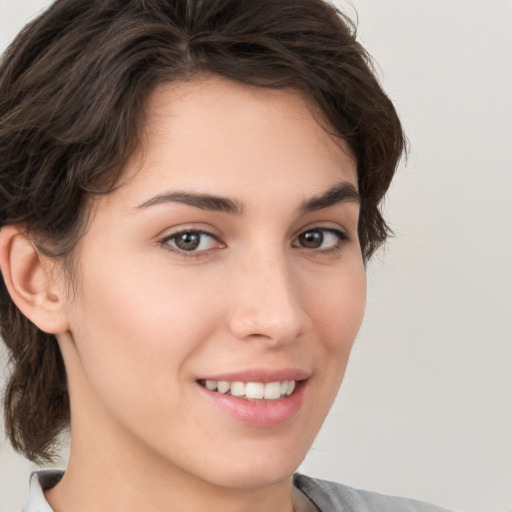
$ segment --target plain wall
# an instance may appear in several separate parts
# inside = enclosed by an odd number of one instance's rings
[[[508,0],[477,1],[473,0],[355,0],[342,4],[351,17],[358,13],[360,39],[377,61],[379,77],[398,108],[410,140],[411,152],[407,166],[401,168],[384,207],[396,235],[368,266],[369,291],[366,319],[359,334],[343,387],[327,421],[301,469],[310,474],[390,494],[407,495],[468,512],[511,512],[512,508],[512,234],[512,143],[512,3]],[[25,497],[30,465],[12,453],[8,445],[0,440],[0,512],[18,511]],[[49,2],[41,0],[0,0],[0,48],[4,47],[27,19]]]

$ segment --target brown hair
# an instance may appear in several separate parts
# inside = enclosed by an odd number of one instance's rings
[[[355,28],[345,16],[321,0],[59,0],[21,32],[4,56],[0,68],[0,225],[21,224],[38,242],[40,250],[57,258],[70,255],[83,231],[86,216],[85,199],[88,193],[108,193],[117,182],[127,159],[137,145],[144,117],[144,106],[149,93],[158,83],[187,80],[204,73],[213,73],[255,86],[300,89],[316,102],[325,117],[329,130],[347,141],[357,159],[359,190],[362,199],[359,232],[363,255],[367,260],[387,236],[387,227],[377,207],[388,188],[404,146],[404,137],[396,112],[375,77],[367,54],[355,39]],[[49,460],[57,434],[69,423],[69,403],[64,366],[55,337],[39,330],[16,308],[0,278],[0,332],[10,351],[12,370],[4,398],[6,430],[13,446],[33,461]]]

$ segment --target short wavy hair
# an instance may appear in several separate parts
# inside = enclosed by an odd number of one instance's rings
[[[347,141],[357,161],[358,185],[361,201],[359,234],[363,257],[368,260],[389,232],[378,208],[404,150],[404,135],[397,113],[376,78],[368,54],[356,40],[356,27],[346,16],[322,0],[57,0],[46,12],[25,27],[5,53],[0,64],[0,226],[19,224],[37,241],[40,251],[67,260],[83,233],[87,217],[86,199],[88,194],[109,193],[118,182],[126,161],[139,144],[148,94],[160,83],[191,80],[204,74],[215,74],[253,86],[298,89],[320,107],[326,130]],[[4,398],[6,431],[14,448],[34,462],[51,460],[58,434],[68,425],[70,412],[65,369],[55,336],[40,331],[17,309],[0,278],[0,333],[10,352],[11,372]]]

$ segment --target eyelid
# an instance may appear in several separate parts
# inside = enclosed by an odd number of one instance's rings
[[[177,228],[173,231],[159,237],[157,241],[166,250],[177,255],[185,258],[206,256],[212,250],[225,248],[226,244],[222,240],[219,235],[207,229],[193,226]],[[338,225],[334,226],[313,224],[311,226],[303,228],[296,234],[292,241],[292,247],[320,254],[327,254],[341,250],[344,245],[352,239],[350,232]],[[210,247],[203,249],[196,249],[186,250],[169,243],[170,240],[176,239],[181,235],[190,233],[199,234],[210,238],[215,242],[214,247]],[[319,247],[307,247],[297,242],[301,235],[310,231],[328,233],[336,237],[339,242],[325,248]]]
[[[157,242],[163,242],[173,237],[175,237],[183,233],[201,233],[210,236],[215,239],[221,241],[222,236],[217,229],[210,224],[199,221],[194,221],[188,222],[180,222],[173,225],[168,225],[157,234],[154,238]]]
[[[337,222],[333,222],[327,221],[323,222],[322,221],[318,222],[314,222],[303,227],[296,231],[295,232],[294,238],[296,238],[302,234],[309,231],[322,231],[326,232],[337,233],[344,237],[348,239],[351,238],[351,234],[350,229],[345,228]]]
[[[336,227],[317,225],[313,225],[310,227],[300,230],[292,241],[292,246],[317,253],[327,254],[339,250],[352,239],[348,231],[340,227]],[[324,248],[309,248],[295,243],[301,235],[308,232],[320,232],[332,234],[338,239],[338,243],[330,247]]]
[[[206,236],[216,241],[219,249],[225,247],[225,245],[216,234],[204,229],[193,227],[187,227],[183,228],[180,228],[159,238],[158,243],[164,248],[170,252],[183,257],[200,257],[208,253],[212,248],[193,250],[188,251],[172,245],[168,243],[171,240],[175,239],[181,235],[192,233]]]

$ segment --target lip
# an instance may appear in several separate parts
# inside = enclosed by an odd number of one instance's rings
[[[259,382],[263,383],[276,382],[280,382],[288,380],[303,381],[308,379],[312,375],[308,371],[296,368],[284,368],[282,369],[250,369],[243,371],[201,376],[196,380],[209,380],[233,382]]]
[[[224,380],[230,382],[279,382],[287,380],[297,380],[296,388],[292,394],[277,400],[250,400],[225,394],[210,390],[196,382],[197,388],[210,404],[228,417],[244,425],[251,427],[266,428],[277,427],[293,420],[299,412],[304,401],[309,380],[310,373],[306,371],[297,369],[267,370],[256,370],[228,373],[202,377],[197,380]]]

